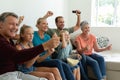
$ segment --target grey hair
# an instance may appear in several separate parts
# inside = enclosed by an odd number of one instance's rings
[[[81,29],[82,31],[85,25],[89,25],[90,24],[86,21],[82,21],[80,24]]]
[[[5,12],[1,14],[0,17],[0,22],[4,22],[5,20],[8,16],[12,16],[16,18],[18,18],[18,15],[14,14],[16,13],[10,12]]]

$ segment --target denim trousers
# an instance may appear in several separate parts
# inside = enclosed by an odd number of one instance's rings
[[[86,65],[89,65],[92,69],[94,73],[98,80],[99,80],[103,79],[106,75],[106,65],[103,57],[97,54],[93,53],[91,55],[87,56],[86,57]]]
[[[18,71],[14,71],[12,72],[8,72],[1,75],[0,76],[0,80],[49,80],[45,78],[40,78],[32,75],[21,73],[23,72]]]
[[[80,68],[81,78],[81,80],[89,80],[87,72],[87,68],[86,61],[86,56],[85,56],[81,54],[82,58],[79,62],[78,64]]]
[[[64,62],[61,61],[57,59],[50,59],[52,60],[47,60],[39,63],[35,63],[34,66],[39,67],[44,67],[42,66],[47,67],[57,67],[59,69],[62,79],[63,80],[75,80],[74,76],[71,69],[69,65]]]

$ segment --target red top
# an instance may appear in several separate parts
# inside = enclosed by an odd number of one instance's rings
[[[7,72],[16,71],[17,69],[16,65],[23,62],[27,61],[35,57],[40,54],[40,53],[44,51],[44,49],[42,45],[37,46],[29,49],[19,50],[16,49],[14,44],[13,43],[12,39],[11,42],[8,42],[4,37],[0,35],[0,74],[6,73]]]

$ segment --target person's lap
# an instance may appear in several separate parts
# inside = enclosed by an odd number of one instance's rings
[[[48,80],[45,78],[41,78],[27,74],[21,73],[23,72],[15,71],[13,72],[8,72],[1,75],[0,76],[0,80]]]

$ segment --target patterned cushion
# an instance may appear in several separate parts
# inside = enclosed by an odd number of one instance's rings
[[[108,37],[104,37],[102,36],[97,38],[97,42],[100,48],[106,47],[107,46],[109,42],[109,38]]]

